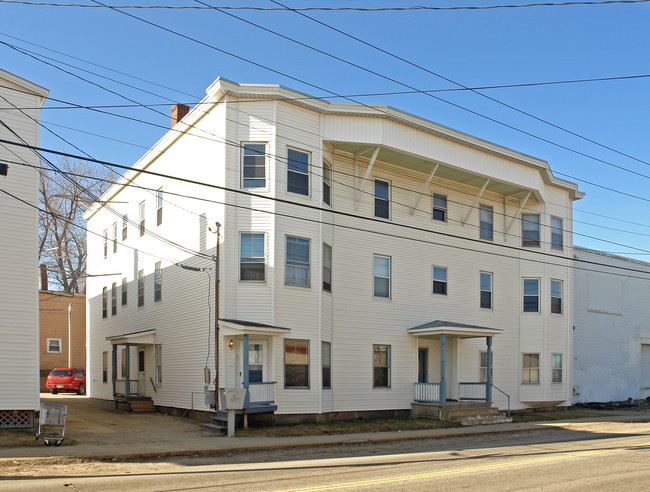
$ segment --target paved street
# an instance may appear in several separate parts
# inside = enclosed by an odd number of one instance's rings
[[[527,430],[513,433],[469,435],[460,437],[318,447],[303,449],[294,448],[227,454],[211,457],[181,458],[131,463],[89,462],[52,465],[34,463],[3,470],[6,481],[0,481],[0,489],[7,490],[106,490],[240,490],[244,491],[313,490],[454,490],[463,489],[502,490],[569,490],[602,489],[647,490],[650,479],[650,423],[599,422],[576,424],[572,427],[547,430]]]

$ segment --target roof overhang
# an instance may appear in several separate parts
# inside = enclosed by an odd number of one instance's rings
[[[494,328],[437,320],[427,323],[406,330],[409,334],[422,338],[439,339],[441,334],[454,338],[463,338],[492,337],[502,333],[503,329]]]
[[[135,332],[114,336],[106,337],[106,340],[110,341],[112,345],[151,345],[155,344],[155,329]]]
[[[291,330],[288,328],[281,327],[260,323],[241,320],[225,319],[220,319],[219,323],[222,330],[223,335],[228,336],[232,336],[249,334],[268,335],[288,334]]]
[[[489,183],[485,190],[507,196],[522,197],[531,191],[531,197],[540,204],[544,201],[540,190],[525,187],[515,183],[496,179],[492,176],[487,176],[447,163],[439,162],[403,151],[380,145],[374,146],[367,143],[332,141],[328,140],[327,142],[332,148],[355,155],[362,154],[375,147],[379,148],[376,160],[425,174],[429,174],[434,166],[438,166],[435,174],[436,178],[441,178],[479,188],[489,179]],[[538,166],[544,171],[543,166]]]

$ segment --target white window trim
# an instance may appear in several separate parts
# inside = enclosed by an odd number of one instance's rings
[[[562,385],[564,382],[564,358],[562,353],[557,353],[557,352],[551,354],[551,384],[554,385]],[[555,369],[553,366],[553,358],[557,355],[561,356],[560,357],[561,365],[560,369],[561,373],[560,372],[561,376],[560,381],[553,381],[553,373]]]
[[[521,292],[521,310],[522,314],[527,315],[538,315],[542,313],[542,299],[541,295],[542,291],[542,285],[541,278],[537,277],[522,277],[521,284],[522,291]],[[526,297],[524,284],[526,280],[537,280],[538,285],[537,294],[538,301],[537,302],[537,311],[524,311],[524,298]]]
[[[47,338],[47,353],[58,353],[58,354],[62,353],[62,339],[58,338]],[[58,341],[59,349],[55,351],[56,350],[50,350],[50,342],[55,340]]]
[[[555,279],[551,278],[549,284],[549,314],[556,316],[564,316],[565,312],[564,293],[564,281],[560,279]],[[553,305],[553,299],[558,297],[552,295],[553,282],[557,282],[560,283],[560,288],[561,290],[559,300],[560,298],[560,313],[555,313],[552,311]]]
[[[372,198],[373,196],[372,206],[372,210],[373,218],[386,221],[392,221],[392,181],[381,177],[373,177],[373,191]],[[388,216],[387,218],[376,216],[376,208],[375,201],[377,197],[376,194],[376,181],[380,181],[388,184],[388,200],[387,198],[388,206]],[[380,200],[384,200],[383,198]]]
[[[372,366],[372,386],[373,390],[390,390],[392,386],[392,344],[372,344],[372,358],[371,362]],[[387,372],[388,380],[386,386],[375,386],[374,373],[376,367],[387,367]],[[375,366],[374,357],[375,347],[387,347],[387,366]]]
[[[301,197],[306,198],[311,198],[312,194],[312,153],[308,151],[295,147],[291,146],[287,146],[287,154],[286,158],[287,162],[287,172],[286,176],[287,178],[286,189],[287,193],[293,196]],[[292,171],[289,168],[289,151],[291,150],[308,155],[308,169],[306,174],[307,178],[307,189],[308,193],[306,194],[299,193],[289,190],[289,173],[294,172],[294,173],[303,175],[305,174],[298,171]]]
[[[479,203],[478,209],[479,217],[479,239],[485,241],[494,241],[495,231],[494,208],[494,206],[489,204],[483,203]],[[482,237],[482,232],[481,225],[483,222],[481,219],[481,212],[484,207],[487,211],[488,207],[490,211],[491,222],[489,223],[491,226],[491,238]]]
[[[323,158],[323,165],[321,173],[322,189],[321,191],[323,199],[322,198],[322,203],[331,208],[332,207],[333,197],[332,185],[333,167],[329,160]],[[329,203],[324,200],[324,188],[326,184],[329,186]],[[326,176],[326,165],[329,169],[329,174],[330,175]]]
[[[267,248],[267,235],[265,232],[255,231],[239,231],[239,246],[238,251],[239,255],[238,262],[238,282],[245,284],[267,284],[267,265],[268,261]],[[262,234],[264,242],[264,280],[241,280],[241,267],[242,257],[241,253],[242,239],[242,234]],[[286,264],[286,257],[285,259],[285,266]],[[286,248],[286,242],[285,245]]]
[[[439,265],[432,265],[432,282],[431,286],[432,290],[432,295],[439,296],[448,296],[449,280],[449,272],[448,267],[443,266]],[[436,268],[445,270],[445,274],[446,280],[442,281],[443,280],[435,280],[435,270]],[[435,282],[445,283],[445,293],[439,293],[435,292],[433,287]]]
[[[540,385],[542,380],[541,368],[541,364],[542,360],[540,352],[522,352],[520,360],[521,360],[521,380],[520,384],[527,385]],[[536,368],[538,372],[538,377],[536,382],[534,381],[528,382],[524,382],[524,370],[526,369],[524,366],[524,355],[538,355],[538,364]],[[527,369],[536,369],[533,367],[529,367]]]
[[[542,219],[542,214],[533,212],[521,213],[521,228],[522,248],[540,248],[542,245],[542,226],[543,228]],[[534,245],[525,245],[524,230],[525,216],[538,216],[537,228],[537,232],[538,238],[537,240],[538,244]]]
[[[448,195],[444,195],[441,193],[433,192],[431,196],[432,198],[432,220],[436,223],[448,223],[449,206],[449,202]],[[446,202],[446,207],[443,209],[435,205],[435,196],[437,195],[445,198]],[[444,220],[438,220],[433,217],[433,210],[444,210],[444,216],[445,216]]]
[[[270,147],[270,142],[266,141],[240,141],[240,158],[239,162],[240,168],[240,187],[243,189],[251,189],[268,191],[270,188],[270,165],[269,161]],[[264,165],[265,173],[264,180],[265,184],[261,187],[248,187],[244,186],[244,146],[249,145],[265,145]]]
[[[564,251],[564,218],[556,216],[551,216],[550,224],[551,240],[550,242],[551,248],[557,251]],[[561,239],[561,247],[554,246],[553,238],[554,230],[553,223],[554,219],[560,220],[561,224],[560,232],[559,232]]]
[[[284,256],[284,286],[303,288],[311,288],[312,260],[313,255],[312,250],[311,238],[287,234],[285,237],[284,249],[285,247]],[[288,251],[287,244],[289,236],[290,237],[304,240],[308,242],[309,260],[308,265],[307,263],[308,268],[307,285],[300,284],[290,283],[287,282],[287,263],[288,259],[287,255]]]
[[[479,271],[479,309],[486,311],[494,311],[494,276],[493,272],[483,271]],[[490,307],[486,308],[481,306],[481,296],[482,292],[488,292],[482,290],[481,283],[481,277],[483,274],[490,275],[490,291],[491,296],[490,297]],[[523,282],[522,285],[523,287]]]
[[[377,300],[390,301],[392,298],[393,291],[392,290],[392,257],[387,255],[377,254],[372,254],[372,269],[371,284],[372,298]],[[387,258],[389,261],[389,273],[388,277],[389,283],[388,282],[389,290],[387,297],[381,296],[376,296],[375,291],[374,280],[376,276],[374,272],[375,264],[375,257]],[[387,278],[385,277],[378,277],[381,278]]]

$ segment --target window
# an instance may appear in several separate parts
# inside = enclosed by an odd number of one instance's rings
[[[480,219],[480,239],[493,240],[493,207],[488,205],[480,205],[479,213]]]
[[[127,227],[128,225],[128,217],[126,214],[122,216],[122,241],[124,241],[127,239],[128,231]]]
[[[128,285],[127,281],[127,277],[123,277],[122,281],[121,300],[121,305],[123,306],[127,305],[127,285]]]
[[[563,375],[562,373],[563,369],[562,364],[562,354],[552,354],[552,383],[562,383],[563,379]]]
[[[107,287],[103,287],[102,294],[102,318],[107,318],[108,310],[108,306]]]
[[[263,282],[265,279],[265,235],[262,233],[240,233],[240,281],[254,281]]]
[[[480,272],[480,308],[487,309],[492,309],[492,273],[484,272]]]
[[[447,268],[443,267],[439,267],[433,266],[433,293],[438,294],[447,295]]]
[[[114,222],[112,228],[112,239],[113,253],[116,253],[117,251],[118,228],[117,222]]]
[[[322,385],[323,389],[331,389],[331,343],[329,342],[323,341],[321,345],[321,351],[322,373]]]
[[[243,174],[242,184],[244,188],[264,188],[266,185],[265,172],[266,174],[266,144],[256,144],[248,143],[242,145],[243,149],[242,176]]]
[[[331,167],[328,162],[323,161],[323,202],[328,205],[331,205]]]
[[[374,192],[375,200],[375,209],[374,213],[375,217],[389,219],[389,210],[390,200],[389,195],[390,189],[390,185],[388,182],[380,180],[375,180],[375,188]]]
[[[286,236],[286,257],[285,284],[310,287],[310,257],[309,250],[310,240],[290,236]]]
[[[539,279],[524,279],[523,311],[528,312],[539,313]]]
[[[160,385],[162,382],[162,345],[155,345],[155,384]]]
[[[139,204],[139,226],[140,236],[143,236],[145,233],[145,203],[144,201]]]
[[[292,149],[288,149],[287,156],[288,173],[287,176],[287,191],[290,192],[308,196],[309,194],[309,165],[310,157],[309,153],[304,152]]]
[[[145,289],[144,278],[144,270],[139,270],[138,273],[138,307],[144,306],[144,293]]]
[[[534,247],[540,245],[540,214],[522,214],[522,247]]]
[[[125,379],[127,374],[126,369],[126,349],[122,349],[121,354],[121,377]]]
[[[323,258],[322,287],[324,291],[331,293],[332,273],[332,247],[324,242],[323,244]]]
[[[487,351],[480,351],[479,356],[479,382],[487,382]],[[491,376],[493,381],[494,363],[494,353],[492,353],[492,359]]]
[[[57,338],[47,338],[47,352],[50,353],[61,353],[61,344],[62,340]]]
[[[162,188],[161,188],[156,191],[156,223],[158,227],[162,224],[163,216],[163,192]]]
[[[302,340],[285,340],[285,388],[309,388],[309,342]]]
[[[447,196],[439,194],[433,193],[433,220],[442,221],[447,221]]]
[[[103,383],[107,383],[108,379],[107,375],[108,373],[108,352],[104,351],[102,354],[102,381]]]
[[[374,268],[373,272],[374,280],[374,297],[390,298],[390,277],[391,267],[390,263],[391,261],[390,257],[375,255],[374,258]]]
[[[107,258],[108,252],[108,230],[104,230],[103,235],[103,257],[106,258]]]
[[[390,345],[373,345],[373,387],[390,387]]]
[[[161,261],[157,261],[155,265],[154,276],[154,302],[159,302],[162,298],[162,274]]]
[[[551,217],[551,248],[559,250],[563,250],[563,219],[556,217]]]
[[[117,314],[117,286],[116,282],[112,283],[111,292],[111,315],[114,316]]]
[[[551,280],[551,313],[556,314],[562,314],[563,312],[562,300],[563,294],[563,282],[558,280]]]
[[[523,360],[522,383],[539,383],[539,353],[524,353],[523,356]]]

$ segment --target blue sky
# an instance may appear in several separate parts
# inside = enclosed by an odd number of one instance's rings
[[[353,98],[362,102],[386,104],[547,161],[558,177],[577,182],[587,196],[575,204],[575,244],[650,260],[650,245],[650,179],[611,167],[609,163],[650,177],[650,77],[623,80],[483,90],[486,95],[615,150],[605,149],[467,91],[435,93],[435,96],[553,143],[551,144],[423,94],[412,94]],[[633,4],[557,6],[482,10],[375,12],[305,12],[310,16],[463,85],[471,87],[650,74],[650,2]],[[164,116],[140,107],[107,110],[168,127],[170,107],[174,101],[192,103],[204,96],[206,87],[219,76],[238,82],[276,83],[320,97],[332,94],[218,52],[106,8],[55,7],[0,3],[1,41],[49,58],[49,62],[141,103],[169,105],[157,108]],[[403,91],[405,87],[301,47],[218,11],[202,10],[127,9],[133,14],[340,95]],[[291,12],[231,10],[227,11],[420,90],[450,89],[459,86],[392,58]],[[62,105],[50,99],[41,115],[43,123],[97,159],[132,165],[166,130],[82,109],[46,109]],[[49,88],[51,97],[83,105],[109,105],[129,102],[0,43],[0,67]],[[290,7],[337,6],[375,7],[499,5],[529,3],[518,0],[399,1],[395,0],[319,1],[285,0]],[[112,5],[199,5],[191,0],[123,0],[104,3]],[[270,0],[222,1],[208,0],[210,5],[276,7]],[[41,146],[77,153],[74,148],[42,130]],[[143,92],[60,63],[68,63],[151,92]],[[55,3],[93,4],[90,0],[51,0]],[[602,185],[634,197],[596,187]],[[108,69],[143,79],[134,79]]]

